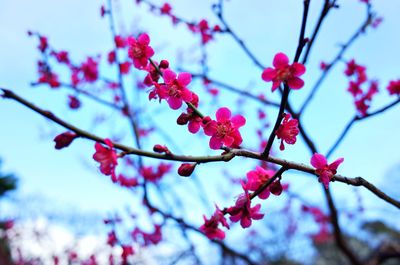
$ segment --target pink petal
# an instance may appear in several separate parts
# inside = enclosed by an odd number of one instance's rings
[[[211,149],[216,150],[220,148],[222,144],[222,143],[221,139],[216,137],[212,136],[210,140],[209,145]]]
[[[252,220],[246,216],[243,216],[240,222],[240,223],[242,227],[243,228],[247,228],[251,226],[252,222]]]
[[[244,124],[245,126],[246,120],[242,115],[236,115],[231,119],[232,125],[233,123],[234,128],[238,128],[243,126]]]
[[[189,132],[193,133],[194,134],[198,132],[200,128],[200,123],[198,122],[189,121],[188,128]]]
[[[154,51],[151,47],[147,46],[149,47],[146,47],[145,52],[146,57],[148,57],[148,58],[153,56],[154,55]]]
[[[269,197],[270,193],[268,189],[263,189],[265,190],[261,192],[258,196],[260,199],[267,199]]]
[[[344,161],[344,158],[340,158],[338,159],[329,165],[329,169],[333,170],[337,170],[338,166]]]
[[[304,74],[306,70],[305,66],[303,64],[299,63],[293,63],[292,66],[293,73],[295,76],[299,76]]]
[[[203,129],[204,129],[204,133],[208,136],[213,136],[215,133],[217,129],[216,128],[217,124],[216,121],[211,121],[209,122],[205,125]]]
[[[274,58],[273,61],[273,66],[276,68],[281,68],[287,66],[289,63],[289,58],[283,53],[277,53]]]
[[[189,90],[185,88],[184,88],[182,92],[181,97],[185,102],[190,102],[192,99],[192,92]]]
[[[271,68],[268,68],[264,70],[261,77],[262,77],[263,80],[267,82],[271,81],[275,78],[277,73],[275,69]]]
[[[148,45],[150,43],[150,39],[148,34],[144,33],[140,35],[137,40],[140,44],[144,45]]]
[[[319,177],[319,182],[322,182],[325,188],[328,189],[329,184],[330,180],[330,179],[326,174],[325,176],[324,174]]]
[[[232,216],[231,215],[229,219],[233,222],[236,222],[240,220],[241,218],[241,213],[237,214]]]
[[[170,70],[171,69],[167,69],[165,70],[164,70],[163,74],[163,78],[166,84],[167,83],[172,83],[176,78],[176,73]]]
[[[320,169],[324,168],[327,164],[327,161],[325,157],[321,154],[315,153],[312,157],[310,162],[312,166],[316,168],[316,169]]]
[[[111,148],[113,147],[112,141],[111,140],[107,138],[107,139],[104,140],[105,144]]]
[[[216,113],[216,117],[217,121],[221,122],[229,120],[231,116],[231,112],[228,108],[224,107],[223,107],[219,109],[218,109]]]
[[[178,75],[178,82],[180,85],[185,87],[191,82],[192,78],[190,73],[183,72]]]
[[[274,81],[272,87],[272,92],[273,92],[280,86],[281,82],[282,81]]]
[[[303,87],[304,85],[304,81],[301,79],[297,77],[292,77],[294,78],[289,79],[287,83],[290,88],[295,89],[299,89]]]
[[[225,146],[230,147],[231,147],[234,142],[234,138],[229,136],[226,136],[223,138],[223,142]]]
[[[174,110],[179,109],[182,105],[182,100],[181,98],[169,97],[167,101],[170,107]]]

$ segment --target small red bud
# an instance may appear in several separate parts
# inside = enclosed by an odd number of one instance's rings
[[[202,119],[202,124],[205,125],[212,120],[209,116],[207,116]]]
[[[182,163],[178,170],[178,174],[181,176],[187,177],[191,175],[193,172],[197,164],[198,163],[189,164],[191,163]]]
[[[159,63],[159,68],[166,69],[169,67],[169,62],[166,60],[161,60],[160,65]]]
[[[75,138],[77,138],[77,136],[75,133],[71,132],[66,132],[59,135],[54,138],[55,146],[56,149],[61,149],[70,145]]]
[[[281,194],[283,190],[283,188],[280,182],[281,181],[276,181],[274,182],[273,182],[269,189],[272,194],[277,195],[277,196]]]
[[[188,123],[189,119],[189,115],[186,113],[182,113],[177,119],[177,124],[180,125],[186,125]]]
[[[168,146],[167,148],[165,145],[156,144],[155,146],[154,144],[153,151],[159,153],[171,154],[170,150],[169,152]]]

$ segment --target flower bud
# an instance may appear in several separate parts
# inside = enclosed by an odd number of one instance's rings
[[[58,150],[63,148],[69,146],[74,139],[77,138],[77,134],[76,134],[72,132],[66,132],[59,135],[54,138],[55,146],[56,150],[57,148]]]
[[[184,163],[179,167],[178,172],[178,174],[181,176],[187,177],[191,175],[193,172],[197,164],[198,163],[189,164],[191,163]]]

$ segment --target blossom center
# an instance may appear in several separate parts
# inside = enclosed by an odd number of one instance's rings
[[[291,78],[292,76],[293,75],[291,70],[290,67],[284,67],[286,68],[278,69],[277,72],[277,79],[279,79],[281,81],[285,81]]]
[[[133,47],[132,50],[132,54],[134,58],[139,58],[143,57],[144,54],[142,48],[137,45]]]

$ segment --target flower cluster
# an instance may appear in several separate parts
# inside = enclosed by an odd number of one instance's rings
[[[172,167],[171,164],[161,163],[156,167],[150,166],[143,166],[140,170],[140,175],[147,181],[155,183],[159,181],[162,177],[170,171]]]
[[[354,59],[347,62],[345,72],[344,70],[345,75],[349,78],[349,83],[347,91],[353,96],[355,106],[357,110],[362,116],[366,115],[369,108],[374,95],[378,93],[378,83],[375,81],[370,81],[368,88],[365,92],[362,88],[363,85],[367,84],[368,78],[366,72],[366,68],[363,66],[356,63]]]
[[[204,224],[199,228],[210,240],[216,239],[223,240],[225,237],[225,232],[219,228],[219,224],[229,229],[229,226],[223,212],[217,207],[214,213],[211,217],[210,219],[207,219],[205,215],[203,215],[204,220]]]
[[[283,82],[289,86],[289,88],[295,89],[299,89],[303,87],[304,81],[298,77],[304,74],[306,69],[303,64],[296,62],[292,64],[289,64],[289,58],[283,53],[279,53],[274,56],[273,63],[274,68],[268,68],[263,71],[262,75],[262,79],[267,82],[273,81],[272,87],[272,91],[275,91],[281,84]]]

